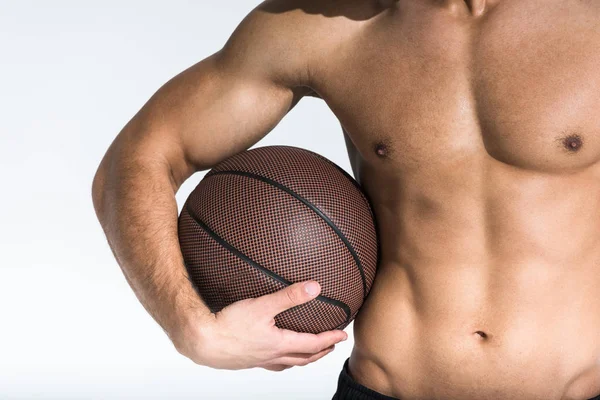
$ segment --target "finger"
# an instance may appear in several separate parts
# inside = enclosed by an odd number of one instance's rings
[[[305,303],[317,297],[320,292],[320,285],[315,281],[308,281],[304,282],[296,283],[285,288],[273,293],[256,298],[255,304],[266,313],[266,316],[271,319],[278,314],[288,309]]]
[[[290,365],[284,365],[278,364],[280,365],[275,364],[277,365],[271,365],[260,367],[262,368],[271,371],[279,372],[288,369],[293,367]]]
[[[314,355],[315,354],[307,353],[288,353],[281,357],[289,357],[304,358],[308,358]],[[335,345],[333,345],[321,351],[333,350],[335,347]]]
[[[315,354],[329,347],[347,339],[348,335],[343,330],[338,330],[326,331],[318,334],[302,333],[289,330],[282,330],[282,340],[278,349],[280,354],[283,355],[290,353],[306,353]]]
[[[273,360],[274,363],[285,365],[294,366],[304,366],[314,362],[318,360],[326,355],[330,353],[334,350],[335,346],[331,346],[315,354],[293,353]]]

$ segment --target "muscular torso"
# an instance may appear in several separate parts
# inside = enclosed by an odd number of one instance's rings
[[[349,369],[357,381],[382,393],[404,399],[587,399],[600,394],[600,127],[600,2],[593,0],[524,0],[466,1],[403,0],[384,5],[367,18],[351,15],[337,47],[314,68],[310,85],[341,121],[354,173],[369,196],[375,210],[381,242],[381,258],[375,283],[355,322],[355,343]]]

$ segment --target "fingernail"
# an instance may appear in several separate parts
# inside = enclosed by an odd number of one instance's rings
[[[307,294],[311,296],[315,296],[319,291],[319,284],[315,282],[309,282],[304,285],[304,288]]]

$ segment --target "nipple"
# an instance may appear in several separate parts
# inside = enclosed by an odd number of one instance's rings
[[[562,143],[565,148],[569,151],[572,152],[576,152],[580,150],[583,145],[583,141],[581,136],[577,134],[572,134],[562,138]]]
[[[570,149],[575,149],[575,150],[581,147],[581,139],[577,136],[575,136],[568,139],[567,140],[568,145]]]
[[[388,151],[387,146],[387,145],[382,142],[378,142],[375,146],[375,153],[380,157],[384,157],[386,156]]]

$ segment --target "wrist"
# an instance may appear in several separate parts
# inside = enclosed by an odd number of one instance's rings
[[[165,328],[170,335],[184,336],[188,336],[192,334],[199,325],[203,325],[203,322],[209,322],[214,316],[196,291],[191,285],[189,280],[181,278],[177,281],[170,285],[170,294],[162,297],[161,302],[166,305],[168,304],[168,309],[165,314],[168,316],[167,325]],[[169,301],[164,301],[165,298],[169,298]]]
[[[212,342],[213,333],[216,320],[215,315],[208,310],[200,309],[190,310],[179,317],[179,321],[167,333],[177,350],[182,354],[199,364],[203,364],[200,358],[205,355],[206,349],[211,347],[208,344]]]

